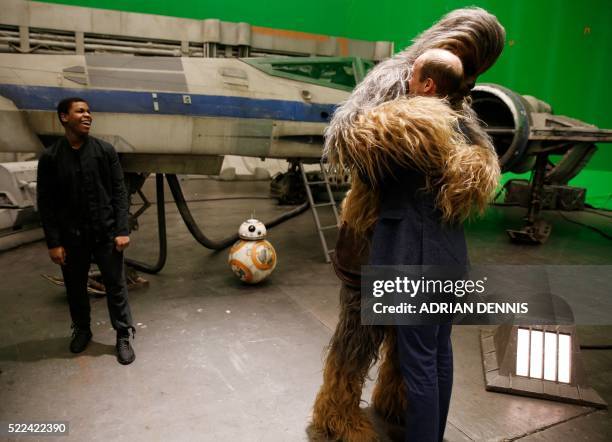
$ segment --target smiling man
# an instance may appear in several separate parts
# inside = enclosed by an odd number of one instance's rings
[[[87,290],[88,275],[92,256],[99,267],[106,290],[108,307],[112,325],[117,333],[117,359],[122,364],[130,364],[136,357],[130,342],[130,330],[134,331],[128,300],[124,270],[123,251],[129,244],[128,227],[128,203],[121,166],[113,146],[88,134],[93,120],[88,104],[82,97],[64,98],[57,106],[58,117],[65,130],[65,136],[60,138],[43,152],[38,163],[37,201],[51,260],[61,266],[66,289],[73,329],[70,350],[74,353],[82,353],[92,337],[90,325],[90,305]]]

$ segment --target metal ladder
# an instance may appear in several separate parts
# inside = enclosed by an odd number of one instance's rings
[[[340,222],[335,200],[333,196],[326,171],[323,163],[321,161],[319,164],[323,180],[309,181],[302,161],[299,161],[299,165],[308,200],[312,211],[314,220],[320,239],[326,262],[331,262],[330,255],[334,250],[329,248],[324,234],[325,230],[338,229]],[[317,208],[327,206],[331,206],[336,222],[336,224],[324,226],[322,226]],[[320,203],[316,204],[313,197],[311,186],[317,185],[324,184],[329,198],[329,202]]]

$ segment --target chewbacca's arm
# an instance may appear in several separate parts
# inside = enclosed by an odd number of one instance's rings
[[[459,129],[460,114],[454,111],[441,99],[426,97],[414,97],[397,99],[372,108],[359,116],[353,125],[344,131],[342,142],[337,144],[338,159],[340,164],[350,165],[375,188],[385,176],[389,176],[404,168],[416,169],[425,176],[428,189],[436,192],[438,205],[447,221],[466,219],[472,211],[482,211],[497,186],[500,172],[496,155],[489,145],[471,145]]]
[[[444,168],[449,151],[459,145],[465,145],[466,141],[458,130],[459,115],[440,99],[427,97],[412,97],[393,100],[382,104],[362,113],[353,124],[344,130],[342,139],[337,140],[336,150],[339,164],[351,168],[357,169],[360,175],[375,186],[381,178],[402,167],[415,168],[427,174],[439,174]]]

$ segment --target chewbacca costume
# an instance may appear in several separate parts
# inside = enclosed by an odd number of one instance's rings
[[[372,400],[373,409],[388,422],[400,423],[409,404],[398,358],[396,327],[364,326],[360,324],[360,266],[368,263],[370,241],[380,215],[381,195],[389,182],[408,173],[419,177],[417,181],[436,212],[440,223],[457,226],[473,212],[482,211],[497,185],[500,173],[496,155],[488,137],[480,127],[467,99],[449,97],[455,104],[452,108],[440,99],[419,97],[404,99],[413,61],[427,49],[442,48],[450,50],[461,58],[466,78],[474,78],[491,66],[503,49],[505,32],[494,16],[479,8],[467,8],[451,12],[417,38],[411,47],[376,66],[335,114],[326,133],[326,154],[333,168],[351,170],[352,188],[343,202],[342,225],[333,261],[335,270],[342,282],[340,294],[340,319],[330,343],[323,374],[323,383],[315,400],[311,433],[325,439],[352,441],[379,440],[371,422],[359,406],[364,382],[369,370],[380,358],[381,362]]]

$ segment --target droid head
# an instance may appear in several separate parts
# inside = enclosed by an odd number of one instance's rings
[[[267,233],[265,225],[260,221],[256,219],[249,219],[244,222],[241,225],[238,232],[240,238],[246,240],[255,240],[264,239]]]

